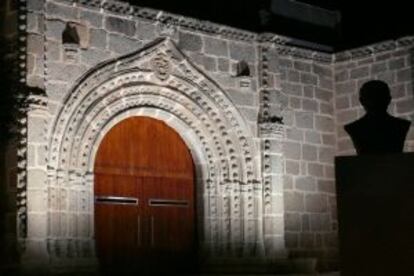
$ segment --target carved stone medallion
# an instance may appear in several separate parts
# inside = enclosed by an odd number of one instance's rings
[[[164,53],[160,52],[155,55],[151,61],[151,66],[153,71],[157,78],[158,78],[163,81],[167,79],[169,77],[171,69],[171,65],[167,57]]]

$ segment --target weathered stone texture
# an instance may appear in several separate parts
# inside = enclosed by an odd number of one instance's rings
[[[201,37],[202,36],[191,33],[185,32],[179,32],[179,45],[178,43],[179,48],[183,49],[184,50],[196,52],[200,52],[201,51],[203,46],[203,42]]]
[[[302,212],[305,210],[304,197],[303,193],[295,192],[285,192],[284,198],[285,204],[285,210],[288,211],[295,211]]]
[[[136,28],[135,24],[136,25],[134,21],[124,19],[115,17],[107,17],[105,20],[105,26],[108,31],[112,32],[116,32],[130,37],[135,35]]]
[[[207,37],[205,37],[204,40],[204,51],[206,54],[218,56],[222,56],[227,57],[229,53],[228,49],[228,45],[227,41],[224,40]]]
[[[85,11],[84,9],[80,11],[80,16],[81,22],[86,23],[91,27],[97,28],[101,28],[103,25],[103,15],[98,13],[94,11],[86,10]]]
[[[233,42],[229,44],[230,57],[235,60],[240,61],[244,60],[245,61],[249,63],[252,63],[257,59],[256,48],[252,45],[241,43]]]
[[[82,75],[87,70],[85,67],[75,64],[69,64],[61,62],[50,62],[49,61],[48,66],[49,77],[53,80],[69,82],[73,82],[74,81]]]
[[[27,9],[31,11],[42,11],[44,4],[45,0],[32,0],[27,2]]]
[[[107,33],[105,30],[101,29],[97,29],[91,28],[89,31],[90,35],[90,39],[89,43],[91,47],[105,49],[107,44]]]
[[[108,49],[114,52],[119,55],[121,55],[129,53],[138,50],[142,45],[140,42],[124,36],[122,35],[114,34],[110,34],[108,38]]]
[[[71,6],[66,5],[62,5],[55,3],[51,2],[47,2],[46,7],[46,11],[50,17],[56,17],[72,20],[78,17],[79,10]]]
[[[57,40],[61,42],[62,35],[63,31],[64,30],[66,25],[64,21],[51,19],[46,21],[46,37]]]
[[[149,41],[154,39],[156,36],[156,27],[152,22],[140,21],[138,23],[137,31],[137,35],[138,39],[145,41]]]

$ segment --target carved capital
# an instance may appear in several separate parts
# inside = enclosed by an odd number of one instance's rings
[[[259,124],[260,134],[262,137],[267,138],[276,138],[280,139],[283,138],[284,134],[284,128],[283,124],[270,122],[263,122]]]
[[[25,104],[25,105],[28,109],[28,111],[39,110],[47,110],[48,97],[47,96],[44,90],[43,90],[39,88],[29,88],[29,93],[26,99]]]

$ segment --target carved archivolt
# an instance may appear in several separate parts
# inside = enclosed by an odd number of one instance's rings
[[[49,186],[58,189],[69,189],[73,187],[86,186],[87,193],[92,197],[93,185],[93,166],[95,153],[103,136],[115,124],[121,120],[130,116],[149,116],[163,120],[178,131],[186,142],[192,153],[197,169],[197,189],[203,202],[201,210],[204,242],[224,253],[253,251],[245,246],[255,247],[256,252],[261,247],[262,239],[260,228],[262,211],[260,205],[261,192],[260,154],[253,141],[253,136],[237,110],[221,88],[192,65],[170,40],[165,39],[156,42],[135,53],[102,64],[92,70],[76,84],[64,103],[55,120],[51,131],[49,145]],[[66,212],[66,210],[50,207],[55,212]],[[74,212],[79,214],[86,212],[77,208]]]

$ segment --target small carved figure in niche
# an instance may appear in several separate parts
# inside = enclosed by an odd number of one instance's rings
[[[359,97],[360,102],[365,109],[366,113],[363,117],[349,124],[344,127],[345,131],[349,134],[356,150],[359,155],[366,154],[402,153],[405,139],[410,126],[410,121],[392,116],[387,112],[387,108],[391,101],[390,89],[385,82],[377,80],[372,80],[363,84],[360,90]]]

